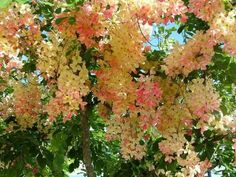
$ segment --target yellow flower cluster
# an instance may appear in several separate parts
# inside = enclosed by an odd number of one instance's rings
[[[14,89],[14,93],[3,98],[2,102],[0,103],[1,107],[1,118],[5,119],[9,116],[14,116],[16,119],[17,124],[15,125],[19,125],[21,129],[32,128],[35,123],[39,120],[39,115],[42,110],[41,101],[41,92],[39,88],[38,83],[35,77],[31,76],[29,76],[26,81],[14,81],[9,83]],[[11,125],[8,126],[9,130],[13,128],[10,127]]]
[[[236,11],[234,8],[234,10],[227,12],[222,12],[216,15],[215,19],[214,20],[211,24],[210,32],[215,40],[219,42],[223,42],[224,44],[224,49],[228,52],[235,56],[236,56],[236,51],[235,47],[236,43],[235,35],[234,35],[236,31],[236,21],[235,17],[236,15]]]
[[[50,84],[57,86],[57,90],[55,94],[55,98],[52,98],[46,108],[50,118],[50,120],[54,120],[55,116],[57,116],[62,112],[64,116],[64,120],[70,119],[73,114],[76,114],[76,112],[79,108],[83,109],[86,104],[83,100],[82,97],[88,94],[89,90],[88,77],[88,71],[86,67],[84,62],[79,54],[78,48],[74,49],[70,54],[66,55],[67,52],[70,51],[73,44],[71,42],[60,39],[59,35],[50,35],[51,42],[46,42],[42,43],[38,49],[38,55],[40,58],[37,67],[48,82],[50,86]]]
[[[107,137],[106,135],[107,140],[120,140],[121,142],[121,151],[123,158],[128,159],[133,158],[141,160],[145,154],[146,148],[146,146],[140,144],[140,140],[142,139],[144,135],[144,131],[140,130],[139,128],[139,124],[136,117],[123,118],[119,117],[114,117],[107,121],[108,126],[107,133]]]
[[[144,156],[145,146],[139,144],[139,142],[142,137],[143,133],[139,133],[140,127],[136,112],[128,111],[134,107],[136,96],[136,90],[138,86],[133,80],[130,73],[140,66],[140,64],[144,62],[145,58],[143,54],[143,45],[144,38],[141,32],[136,18],[133,16],[132,11],[133,6],[127,2],[121,0],[120,4],[121,8],[116,14],[111,21],[106,23],[106,27],[109,37],[106,42],[107,48],[105,48],[103,52],[104,58],[99,62],[101,69],[95,73],[98,79],[96,87],[94,90],[95,93],[104,104],[110,104],[115,117],[106,120],[108,125],[107,136],[108,139],[117,139],[121,140],[121,150],[124,158],[128,159],[133,158],[140,159]],[[119,134],[119,128],[121,131]]]
[[[165,60],[166,65],[163,68],[168,76],[174,77],[180,74],[182,74],[186,76],[191,72],[194,70],[198,70],[199,69],[205,70],[207,65],[210,63],[211,59],[214,54],[214,48],[213,48],[215,44],[210,42],[211,38],[211,36],[207,34],[209,33],[204,33],[199,31],[193,38],[189,40],[186,44],[181,46],[182,45],[176,44],[176,45],[171,53]]]

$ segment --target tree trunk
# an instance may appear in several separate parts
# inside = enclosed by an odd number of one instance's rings
[[[211,172],[211,170],[207,170],[209,171],[206,173],[208,173],[208,177],[212,177]]]
[[[94,168],[92,162],[91,154],[90,143],[90,136],[89,127],[90,129],[89,122],[87,113],[87,109],[83,111],[81,111],[81,122],[82,136],[82,140],[83,158],[83,162],[84,162],[87,174],[88,177],[95,177]]]

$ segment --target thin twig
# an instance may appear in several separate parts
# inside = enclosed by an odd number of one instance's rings
[[[154,47],[159,47],[157,46],[152,44],[146,37],[143,32],[139,23],[138,18],[137,19],[137,23],[140,31],[142,35],[148,44],[149,44]]]

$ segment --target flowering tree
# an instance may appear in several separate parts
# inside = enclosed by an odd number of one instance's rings
[[[223,176],[236,176],[236,116],[234,111],[236,107],[235,93],[236,75],[236,41],[235,37],[236,27],[236,10],[233,2],[226,0],[117,0],[92,0],[88,1],[78,0],[19,0],[13,1],[5,0],[0,2],[0,144],[0,175],[5,176],[65,176],[83,164],[88,176],[150,176],[200,177],[216,167],[221,167]],[[155,23],[157,27],[153,34],[158,42],[157,47],[152,43],[150,30]],[[183,43],[172,39],[172,32],[182,34]],[[173,24],[177,27],[169,28]]]

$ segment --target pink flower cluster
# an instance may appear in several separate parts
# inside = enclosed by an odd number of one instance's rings
[[[13,68],[16,69],[21,69],[22,67],[22,62],[18,60],[12,60],[14,59],[10,60],[7,64],[6,69],[6,71],[10,72],[12,68],[13,70]]]
[[[24,47],[23,45],[31,45],[37,41],[37,39],[39,39],[41,34],[39,25],[35,23],[35,18],[30,9],[29,5],[23,4],[25,5],[13,4],[12,5],[7,12],[1,9],[0,16],[1,20],[0,23],[0,39],[2,35],[4,39],[5,38],[6,38],[8,42],[12,45],[14,49]]]
[[[203,20],[211,22],[213,20],[217,13],[224,11],[224,5],[222,0],[190,0],[189,3],[189,12],[190,12],[194,13],[197,17]]]
[[[97,45],[95,41],[95,37],[105,36],[107,32],[101,22],[109,19],[112,18],[115,8],[114,6],[110,6],[109,10],[108,8],[103,7],[103,5],[99,3],[101,7],[97,7],[96,4],[86,3],[81,7],[80,11],[75,12],[63,13],[59,15],[57,15],[56,19],[62,19],[62,22],[61,22],[57,25],[55,25],[59,30],[68,36],[78,37],[79,41],[84,44],[89,48],[90,47]],[[68,19],[70,18],[75,18],[75,20],[74,24],[70,24]]]
[[[162,92],[160,88],[159,83],[155,82],[157,83],[149,82],[144,82],[146,83],[141,83],[137,91],[137,104],[139,105],[143,105],[152,107],[157,106],[162,95]]]
[[[158,82],[154,82],[148,79],[142,78],[141,79],[140,78],[141,82],[140,81],[139,86],[136,92],[136,106],[134,110],[130,110],[133,111],[137,114],[137,117],[139,117],[139,121],[140,127],[142,130],[146,130],[150,128],[151,127],[155,127],[159,120],[161,113],[157,108],[162,98],[163,93]]]

